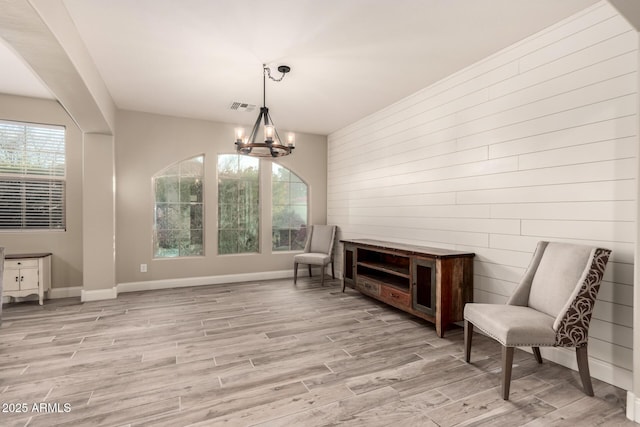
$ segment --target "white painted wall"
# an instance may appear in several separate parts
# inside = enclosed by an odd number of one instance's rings
[[[593,376],[630,390],[632,381],[633,270],[635,231],[638,101],[638,35],[607,1],[590,8],[329,136],[328,159],[328,223],[340,225],[340,238],[368,238],[475,251],[474,300],[499,303],[506,301],[524,272],[538,240],[556,240],[596,245],[613,249],[613,256],[605,274],[591,327],[590,352]],[[573,353],[553,348],[544,356],[574,367]]]

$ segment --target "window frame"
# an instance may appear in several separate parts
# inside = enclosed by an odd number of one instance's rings
[[[263,211],[264,185],[262,176],[264,168],[262,159],[255,157],[241,155],[237,153],[218,153],[216,157],[216,207],[217,211],[216,220],[216,256],[246,256],[259,255],[263,253],[263,240],[262,235],[264,224]],[[233,156],[239,159],[243,158],[256,159],[258,168],[257,173],[257,204],[256,209],[258,217],[256,234],[257,242],[255,251],[222,253],[220,249],[220,231],[225,229],[220,228],[221,223],[220,196],[220,173],[219,162],[221,156]]]
[[[195,258],[204,258],[206,255],[206,196],[205,192],[206,172],[206,157],[205,153],[200,153],[183,159],[170,164],[156,172],[151,177],[151,192],[152,206],[151,210],[152,220],[152,231],[151,248],[152,260],[156,261],[173,260]],[[156,179],[161,176],[160,173],[167,171],[187,161],[194,160],[202,156],[202,166],[201,183],[202,187],[201,194],[202,202],[201,200],[202,212],[201,224],[202,236],[202,249],[200,254],[196,254],[169,256],[158,256],[156,253],[156,247],[158,238],[158,234],[156,224],[157,216]]]
[[[271,197],[269,210],[270,230],[270,250],[272,254],[276,254],[299,253],[304,251],[304,246],[300,249],[275,250],[273,247],[274,242],[273,237],[274,222],[273,219],[274,214],[273,209],[274,204],[273,197],[274,193],[273,178],[273,164],[276,164],[293,174],[306,186],[306,217],[305,219],[307,228],[311,223],[311,191],[312,193],[311,185],[293,169],[278,162],[270,161],[272,164],[269,172],[270,194]]]

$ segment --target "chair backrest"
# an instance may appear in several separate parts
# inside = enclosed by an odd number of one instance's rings
[[[528,306],[555,318],[563,308],[583,281],[590,267],[589,262],[593,248],[586,246],[561,243],[549,243],[544,250],[537,269],[532,281]]]
[[[333,250],[336,227],[335,225],[312,225],[311,228],[308,239],[305,246],[305,252],[312,253],[322,253],[332,255]]]
[[[572,334],[571,345],[576,345],[576,340],[586,342],[589,323],[603,274],[611,251],[607,249],[557,242],[539,242],[531,262],[521,282],[507,304],[528,306],[536,310],[547,314],[555,319],[554,326],[559,340],[563,339],[561,335]]]

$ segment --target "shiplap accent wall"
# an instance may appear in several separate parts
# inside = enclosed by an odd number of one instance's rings
[[[339,225],[339,238],[369,238],[472,251],[476,253],[474,268],[474,297],[477,302],[505,302],[522,276],[538,240],[566,241],[607,247],[614,251],[597,302],[591,328],[590,350],[592,375],[624,388],[631,389],[633,300],[633,274],[638,136],[638,35],[609,3],[603,1],[565,20],[329,136],[328,161],[328,223]],[[569,366],[575,366],[572,354],[551,348],[549,357]],[[341,271],[341,246],[336,261]]]

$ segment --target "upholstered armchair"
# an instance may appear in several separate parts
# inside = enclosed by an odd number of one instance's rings
[[[598,291],[611,250],[564,243],[539,242],[523,278],[506,304],[469,303],[464,308],[465,361],[469,364],[473,330],[474,326],[502,345],[502,398],[508,401],[514,348],[524,346],[530,346],[538,363],[542,363],[540,346],[575,347],[577,362],[584,392],[593,397],[593,392],[589,370],[587,349],[589,324]]]
[[[324,285],[325,267],[331,262],[332,278],[335,278],[333,258],[333,251],[336,226],[324,225],[313,225],[309,227],[308,236],[305,244],[304,253],[295,255],[294,258],[294,285],[297,281],[297,276],[298,264],[307,264],[310,278],[312,275],[311,266],[321,266],[321,285]]]

